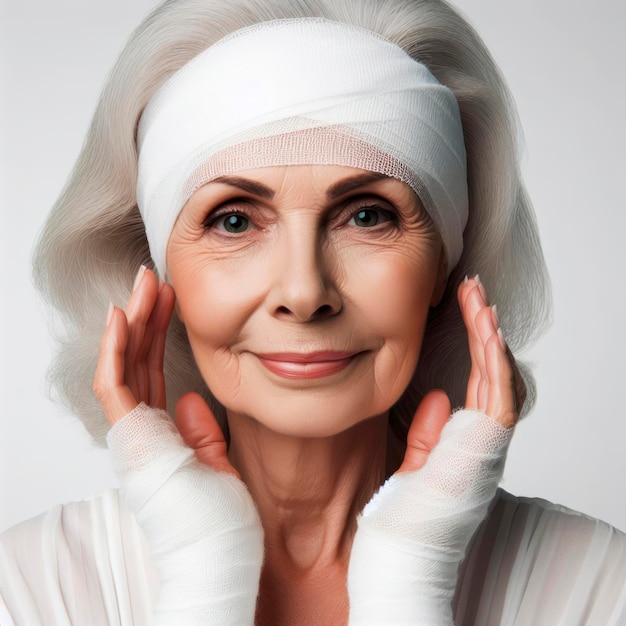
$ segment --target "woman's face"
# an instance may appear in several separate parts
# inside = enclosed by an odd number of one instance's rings
[[[342,166],[301,165],[252,169],[218,179],[199,188],[182,209],[169,240],[167,255],[168,273],[177,297],[177,310],[187,330],[197,364],[212,393],[227,409],[231,419],[238,414],[252,417],[278,433],[305,437],[334,435],[369,417],[385,413],[402,394],[415,370],[429,307],[440,299],[445,281],[441,240],[415,193],[401,181],[370,172]]]

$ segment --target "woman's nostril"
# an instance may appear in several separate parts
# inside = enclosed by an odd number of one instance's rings
[[[339,311],[329,304],[324,304],[317,308],[311,315],[307,316],[305,321],[311,321],[329,318]],[[289,307],[282,305],[276,308],[276,313],[283,316],[289,316],[296,315],[297,317],[296,311],[292,311]]]
[[[328,304],[324,304],[317,309],[315,313],[315,317],[320,318],[324,318],[332,316],[334,311],[332,307]]]

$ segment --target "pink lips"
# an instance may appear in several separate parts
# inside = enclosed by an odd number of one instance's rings
[[[282,353],[260,354],[256,355],[264,366],[273,373],[284,378],[293,379],[314,379],[329,376],[339,372],[346,368],[358,353],[353,353],[324,351],[312,353]]]

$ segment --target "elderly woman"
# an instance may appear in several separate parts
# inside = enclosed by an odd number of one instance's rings
[[[58,385],[97,441],[106,437],[123,490],[70,506],[11,530],[3,536],[0,592],[8,623],[329,624],[619,623],[624,618],[625,538],[611,528],[549,505],[519,501],[496,490],[513,425],[533,399],[532,379],[525,373],[525,386],[506,345],[500,322],[514,350],[530,340],[543,321],[547,299],[543,261],[517,167],[514,124],[507,94],[480,40],[448,5],[440,2],[231,2],[225,6],[187,0],[165,3],[139,28],[114,69],[73,177],[50,218],[36,258],[40,288],[67,319],[68,334],[57,364]],[[578,577],[563,580],[562,567]],[[111,299],[105,329],[101,318]]]

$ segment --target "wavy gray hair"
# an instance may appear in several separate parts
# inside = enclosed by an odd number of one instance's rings
[[[67,184],[48,218],[34,256],[34,279],[39,289],[57,313],[59,352],[50,370],[50,380],[62,401],[81,418],[95,440],[102,444],[109,425],[91,388],[109,300],[124,308],[139,265],[153,267],[143,226],[135,201],[137,162],[135,135],[139,117],[154,91],[185,63],[228,33],[260,21],[300,17],[320,17],[352,24],[379,33],[429,68],[436,78],[453,91],[459,103],[468,158],[469,212],[462,257],[450,275],[442,301],[430,313],[419,363],[411,384],[391,412],[391,425],[399,436],[405,435],[416,405],[425,392],[435,387],[446,390],[454,406],[463,405],[470,363],[466,334],[456,299],[456,288],[465,275],[479,274],[492,301],[498,304],[500,322],[512,351],[520,351],[534,341],[547,324],[551,308],[550,288],[533,212],[521,180],[518,151],[519,133],[514,104],[496,65],[475,30],[444,0],[167,0],[136,29],[115,66],[104,89],[83,148]],[[170,325],[165,364],[169,410],[184,392],[194,390],[204,394],[225,426],[224,411],[214,401],[196,368],[183,324],[175,317]],[[528,370],[522,366],[528,394],[524,413],[534,401],[534,382]]]

